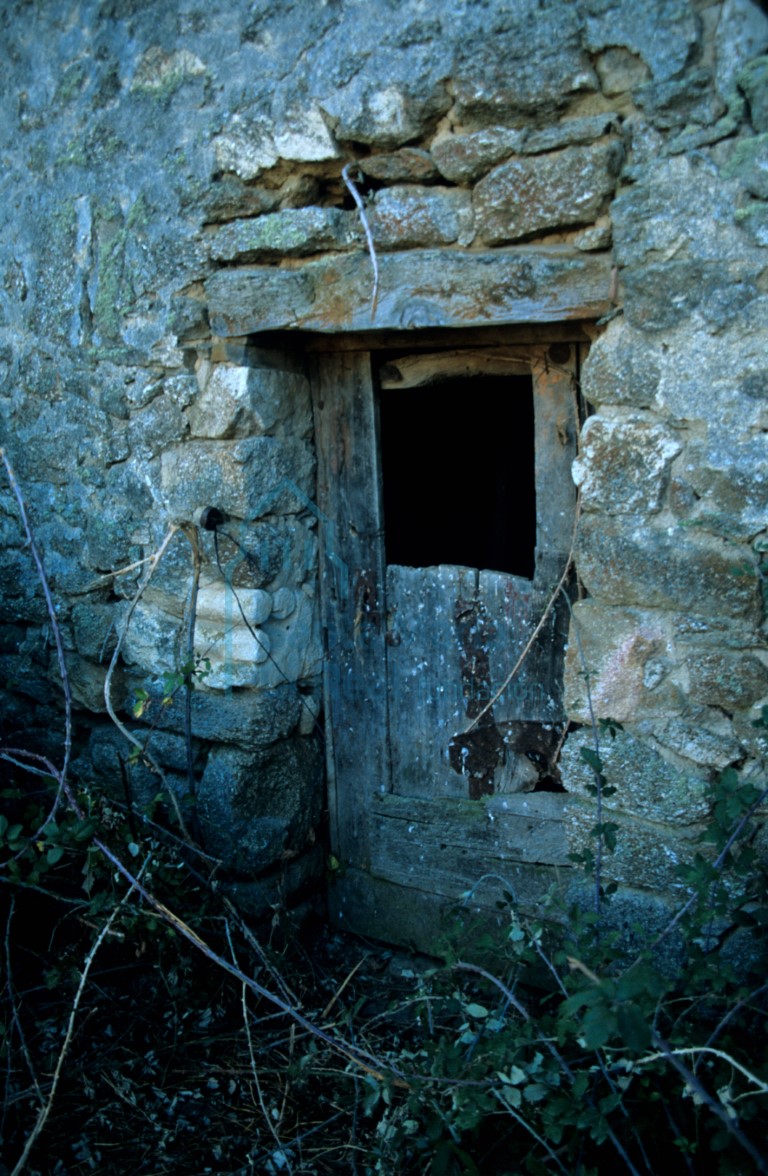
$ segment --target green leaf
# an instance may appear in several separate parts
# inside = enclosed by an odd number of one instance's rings
[[[560,1011],[563,1016],[569,1017],[576,1013],[583,1007],[592,1007],[605,1003],[605,995],[601,987],[595,986],[590,988],[583,989],[566,998],[560,1007]]]
[[[57,863],[64,855],[65,851],[64,847],[60,845],[53,845],[47,850],[46,857],[48,864],[53,865]]]
[[[475,1003],[471,1003],[466,1006],[464,1011],[466,1015],[478,1019],[485,1019],[489,1014],[488,1009],[481,1005]]]
[[[75,825],[72,831],[74,840],[79,843],[89,840],[92,836],[96,829],[97,825],[96,821],[91,818],[84,818]]]
[[[522,1095],[520,1089],[516,1086],[503,1086],[500,1092],[501,1096],[508,1105],[514,1108],[520,1107],[522,1100]]]
[[[651,1037],[650,1028],[645,1017],[636,1004],[629,1002],[620,1003],[616,1012],[618,1031],[627,1047],[632,1050],[639,1051],[647,1049],[650,1045]]]
[[[641,963],[631,968],[617,979],[615,989],[616,1000],[627,1001],[646,994],[656,998],[663,992],[666,986],[663,977],[652,967],[645,963]]]
[[[596,773],[601,774],[603,770],[603,763],[599,754],[594,750],[583,745],[579,750],[582,758]]]
[[[614,823],[603,823],[602,828],[602,832],[604,843],[610,852],[615,851],[617,840],[617,836],[618,825]]]
[[[604,1006],[589,1010],[582,1021],[581,1032],[587,1049],[596,1049],[606,1044],[617,1031],[617,1022],[616,1015],[608,1008]]]

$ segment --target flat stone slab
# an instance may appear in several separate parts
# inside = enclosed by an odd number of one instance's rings
[[[519,323],[599,318],[610,309],[611,257],[606,253],[584,255],[564,245],[464,253],[448,249],[427,249],[381,255],[378,260],[380,278],[377,307],[372,315],[373,273],[368,253],[329,257],[291,269],[265,265],[219,271],[208,280],[205,289],[212,332],[224,338],[287,328],[329,333],[381,329],[457,328]]]

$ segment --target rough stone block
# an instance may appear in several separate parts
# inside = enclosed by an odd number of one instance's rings
[[[597,717],[629,722],[678,709],[682,701],[683,693],[676,670],[676,658],[665,614],[646,610],[610,607],[588,600],[574,604],[571,634],[566,653],[564,677],[564,696],[566,712],[571,720],[589,724],[592,716],[591,707]]]
[[[700,847],[696,837],[699,830],[689,824],[684,828],[648,822],[635,816],[627,817],[615,811],[610,813],[610,821],[618,826],[616,833],[617,842],[615,852],[604,851],[602,861],[604,882],[613,881],[645,889],[685,895],[679,876],[679,867],[691,864]],[[594,827],[597,821],[594,803],[569,804],[565,817],[565,829],[570,852],[595,851]]]
[[[221,859],[225,873],[245,878],[264,871],[304,847],[320,817],[322,806],[322,766],[317,747],[309,740],[296,738],[247,754],[233,748],[214,748],[209,756],[198,790],[198,812],[207,851]]]
[[[763,134],[736,141],[729,161],[722,169],[722,173],[729,178],[736,178],[751,195],[762,200],[768,199],[768,132]]]
[[[580,231],[573,237],[572,242],[575,248],[584,251],[607,250],[611,248],[612,242],[612,228],[609,216],[599,217],[595,225]]]
[[[233,172],[246,181],[254,179],[277,163],[279,156],[272,136],[270,122],[265,117],[249,117],[238,112],[231,119],[225,131],[214,138],[213,143],[217,165],[221,172]]]
[[[78,706],[94,715],[107,711],[104,696],[104,687],[108,663],[100,664],[75,656],[70,655],[67,664],[69,683],[73,699]],[[112,686],[117,693],[121,688],[121,675],[117,670],[113,677]]]
[[[632,97],[651,123],[666,131],[682,128],[692,123],[707,125],[713,124],[726,111],[726,104],[720,96],[713,92],[711,73],[707,67],[688,71],[683,77],[661,82],[652,81],[635,89]]]
[[[758,579],[753,557],[748,549],[683,530],[652,530],[644,523],[630,527],[624,521],[591,514],[582,517],[577,548],[577,564],[581,578],[590,594],[603,603],[668,609],[714,616],[757,620],[760,612]]]
[[[652,160],[634,185],[620,194],[611,205],[616,260],[620,266],[634,266],[645,263],[658,266],[697,260],[717,263],[722,266],[725,262],[748,258],[754,248],[734,222],[734,214],[742,194],[738,182],[720,175],[714,167],[700,160],[691,161],[683,154],[669,158]],[[665,291],[656,293],[659,300],[664,299]]]
[[[768,56],[760,56],[748,63],[738,75],[738,86],[745,94],[748,101],[752,125],[758,133],[768,132]]]
[[[766,368],[764,334],[768,313],[768,299],[762,297],[751,302],[727,330],[714,334],[700,326],[692,330],[683,326],[653,343],[660,374],[655,408],[680,421],[708,421],[716,404],[717,425],[711,431],[714,438],[723,437],[726,445],[746,441],[749,430],[760,431],[764,426],[764,383]]]
[[[426,68],[419,75],[418,64],[416,75],[407,70],[405,78],[393,76],[373,78],[362,74],[351,79],[349,84],[335,91],[327,91],[320,105],[334,126],[336,140],[366,143],[381,149],[395,148],[421,138],[433,122],[450,107],[450,98],[443,83],[435,75],[434,61],[424,63]]]
[[[360,169],[369,177],[393,184],[402,183],[427,183],[438,178],[439,173],[432,155],[423,149],[412,147],[406,147],[389,154],[374,154],[360,161]]]
[[[315,162],[336,159],[340,154],[339,147],[329,129],[320,109],[314,105],[309,107],[295,106],[284,113],[277,124],[274,141],[276,150],[281,159],[298,162]]]
[[[654,403],[660,379],[660,360],[654,345],[644,333],[632,330],[623,319],[614,319],[592,345],[583,369],[582,392],[589,403],[597,407],[604,405],[624,405],[640,408],[650,407]]]
[[[313,905],[319,908],[319,912],[324,918],[324,878],[326,870],[326,852],[320,844],[310,847],[295,858],[281,862],[279,868],[260,880],[222,883],[221,889],[244,915],[255,920],[273,917],[275,910],[287,907],[290,914],[295,901],[306,901],[309,895]],[[297,895],[293,904],[290,898]]]
[[[617,96],[632,90],[648,81],[650,74],[649,68],[640,56],[623,47],[618,46],[605,50],[596,61],[595,66],[603,94],[608,97]]]
[[[301,375],[265,369],[215,364],[206,374],[201,391],[188,413],[191,436],[214,439],[248,438],[275,431],[279,425],[290,425],[296,437],[308,436],[311,426],[311,415],[308,381]]]
[[[768,497],[768,435],[756,431],[752,437],[745,437],[726,425],[717,430],[710,430],[707,442],[691,443],[687,449],[681,475],[695,493],[695,499],[684,513],[687,522],[724,537],[754,538],[765,528]]]
[[[522,0],[508,9],[485,14],[476,32],[465,34],[458,43],[453,73],[454,109],[457,120],[472,127],[505,121],[519,122],[524,115],[543,121],[564,107],[571,96],[578,92],[597,89],[597,80],[582,46],[580,14],[575,6],[537,6],[529,0]]]
[[[571,147],[550,155],[514,159],[498,167],[476,185],[473,199],[478,236],[489,243],[499,244],[554,229],[587,224],[597,217],[615,186],[623,155],[620,143],[611,143],[590,147]]]
[[[180,407],[170,397],[159,396],[139,413],[133,416],[128,427],[128,439],[132,453],[140,460],[147,460],[156,456],[167,446],[182,439],[186,431],[186,424]]]
[[[75,604],[72,613],[76,650],[84,657],[96,661],[103,660],[105,653],[111,654],[116,638],[114,631],[115,610],[113,605],[96,602]]]
[[[283,210],[251,219],[233,221],[217,229],[211,237],[210,253],[213,260],[246,262],[264,257],[306,256],[326,250],[343,250],[361,246],[362,234],[359,220],[355,214],[334,208],[309,207]]]
[[[525,154],[537,154],[558,150],[564,147],[591,144],[602,137],[618,130],[620,125],[615,115],[610,113],[568,119],[540,130],[534,130],[526,134],[521,150]]]
[[[370,217],[370,222],[375,244],[382,249],[394,249],[433,246],[457,242],[464,245],[469,244],[473,236],[473,217],[470,193],[450,189],[422,188],[410,184],[385,189],[378,193]]]
[[[301,699],[294,685],[285,683],[269,690],[242,690],[226,693],[210,690],[204,683],[196,682],[191,697],[191,730],[196,739],[229,744],[250,750],[266,746],[286,737],[295,729],[301,718],[303,709]],[[163,704],[160,692],[147,686],[153,700],[147,718],[162,729],[183,732],[185,728],[185,697],[182,691],[175,694],[171,702]]]
[[[306,495],[312,492],[313,459],[308,447],[300,443],[290,446],[270,437],[262,436],[233,441],[198,441],[170,448],[162,454],[162,488],[169,513],[175,518],[190,520],[199,507],[214,505],[239,519],[252,520],[266,513],[297,510],[296,499],[291,487],[296,486]]]
[[[715,47],[716,61],[716,78],[718,93],[728,97],[737,81],[741,85],[744,74],[743,67],[757,54],[764,54],[768,48],[768,14],[750,0],[727,0],[719,16],[716,29]]]
[[[707,706],[720,707],[728,711],[745,710],[768,695],[768,665],[755,653],[739,653],[703,647],[686,653],[684,663],[689,679],[689,694],[692,702]]]
[[[581,491],[583,509],[599,510],[606,514],[655,514],[661,509],[668,480],[670,463],[682,450],[681,440],[667,428],[640,418],[617,420],[593,416],[588,419],[582,431],[581,454],[573,464],[574,481]]]
[[[443,178],[455,183],[473,182],[497,163],[522,150],[526,135],[525,131],[501,126],[487,128],[466,134],[448,135],[438,139],[432,144],[431,153]]]
[[[694,329],[700,322],[712,332],[740,323],[753,303],[760,304],[759,269],[739,262],[724,266],[715,262],[689,261],[667,261],[663,263],[629,268],[622,275],[624,295],[624,314],[630,326],[650,332],[668,331],[685,324]]]
[[[718,708],[689,708],[684,717],[676,717],[655,726],[654,734],[659,743],[678,755],[708,770],[721,770],[744,758],[744,749],[735,735],[730,721]]]
[[[621,812],[660,824],[686,824],[706,820],[712,806],[712,788],[707,780],[681,771],[662,757],[647,741],[640,741],[627,731],[617,730],[613,738],[605,731],[600,738],[600,757],[607,786],[616,790],[603,798],[603,807],[612,813]],[[595,781],[594,773],[582,755],[582,748],[594,749],[591,731],[584,729],[569,736],[563,749],[561,763],[563,781],[567,790],[587,800],[594,795]]]
[[[591,3],[586,10],[584,22],[584,43],[589,52],[596,53],[619,46],[645,62],[653,78],[662,81],[675,77],[683,70],[700,43],[701,27],[698,17],[687,0],[666,0],[662,3],[640,4],[630,0],[620,0],[620,3]]]
[[[121,646],[121,656],[125,662],[138,668],[149,676],[155,677],[176,671],[179,661],[180,619],[142,600],[133,611]],[[128,605],[121,605],[119,609],[118,631],[123,632]]]

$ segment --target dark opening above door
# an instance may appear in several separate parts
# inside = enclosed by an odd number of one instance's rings
[[[443,378],[420,388],[387,388],[380,393],[379,404],[386,563],[415,567],[450,565],[492,570],[532,579],[535,567],[536,525],[534,410],[531,376],[482,374]]]

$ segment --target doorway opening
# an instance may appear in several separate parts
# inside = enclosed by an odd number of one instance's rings
[[[418,568],[451,565],[490,570],[532,579],[535,570],[536,536],[535,442],[533,385],[531,375],[473,375],[447,377],[418,387],[383,387],[379,397],[381,461],[386,563]]]

